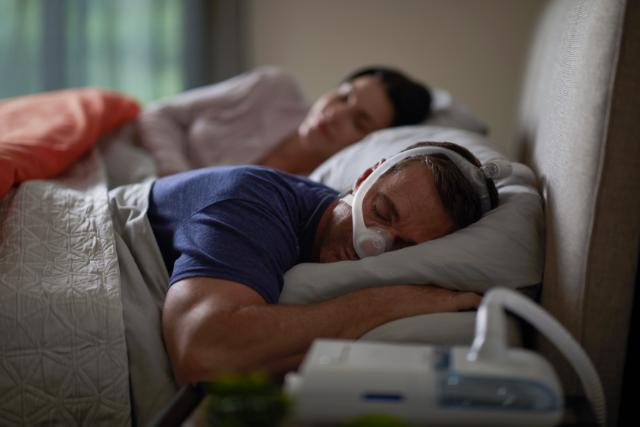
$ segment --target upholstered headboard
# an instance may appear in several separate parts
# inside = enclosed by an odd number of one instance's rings
[[[537,30],[529,60],[521,106],[519,127],[523,161],[531,165],[538,175],[540,188],[545,200],[546,232],[546,260],[541,301],[544,307],[563,323],[585,348],[595,364],[603,382],[607,398],[610,425],[615,425],[618,410],[638,259],[640,226],[640,1],[611,0],[603,1],[558,0],[549,2]],[[568,392],[578,391],[578,383],[569,366],[546,343],[538,343],[557,368]]]

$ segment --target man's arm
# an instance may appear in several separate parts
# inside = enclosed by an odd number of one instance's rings
[[[172,285],[167,294],[163,311],[163,334],[177,381],[182,384],[207,380],[217,373],[261,368],[279,372],[295,368],[314,339],[321,337],[353,339],[388,321],[419,314],[462,310],[477,307],[481,298],[474,293],[458,292],[430,286],[399,285],[364,289],[321,303],[305,305],[268,305],[256,291],[240,283],[219,279],[198,277],[183,280]]]

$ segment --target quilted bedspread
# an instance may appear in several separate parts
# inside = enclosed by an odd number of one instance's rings
[[[74,165],[64,176],[54,180],[25,182],[0,199],[0,425],[127,425],[131,424],[127,357],[120,292],[119,274],[103,168],[98,154],[93,152]]]

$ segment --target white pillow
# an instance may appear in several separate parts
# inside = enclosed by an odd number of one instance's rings
[[[428,119],[422,124],[432,126],[449,127],[466,130],[482,134],[487,136],[489,130],[488,125],[476,117],[469,107],[455,100],[448,91],[438,88],[431,88],[432,100],[432,112]]]
[[[301,263],[286,273],[280,302],[294,304],[320,302],[361,288],[394,284],[433,284],[456,290],[483,292],[494,286],[523,287],[540,283],[543,269],[543,219],[541,199],[535,188],[535,178],[530,168],[514,162],[514,174],[496,183],[500,197],[500,204],[477,222],[450,235],[414,246],[357,261],[345,261],[328,264]],[[366,168],[414,143],[424,141],[448,141],[464,146],[483,162],[499,157],[504,158],[482,135],[462,130],[427,126],[411,126],[382,130],[371,135],[362,141],[339,152],[317,168],[310,177],[340,191],[351,188],[354,181]]]

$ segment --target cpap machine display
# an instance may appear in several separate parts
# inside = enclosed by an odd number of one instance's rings
[[[435,347],[424,345],[370,343],[341,340],[315,340],[298,372],[286,374],[285,389],[293,399],[295,419],[303,426],[335,425],[359,416],[378,414],[394,415],[416,426],[555,426],[561,421],[563,413],[563,395],[560,383],[551,365],[537,353],[520,348],[508,348],[504,308],[522,317],[549,339],[574,366],[600,425],[604,425],[606,417],[605,399],[599,377],[588,356],[568,332],[539,306],[513,290],[495,288],[485,295],[477,313],[475,338],[471,347]]]
[[[393,236],[383,228],[377,227],[367,227],[364,222],[362,207],[366,194],[375,183],[384,173],[403,160],[412,157],[436,154],[442,154],[452,161],[471,184],[479,197],[483,214],[491,209],[490,197],[486,184],[486,179],[499,179],[510,175],[512,171],[511,163],[507,160],[497,159],[487,162],[481,167],[476,166],[457,152],[443,147],[435,146],[425,146],[411,149],[401,152],[386,160],[365,179],[355,191],[345,196],[342,200],[351,206],[353,223],[353,241],[354,249],[360,259],[371,256],[379,255],[391,249],[393,244]]]

